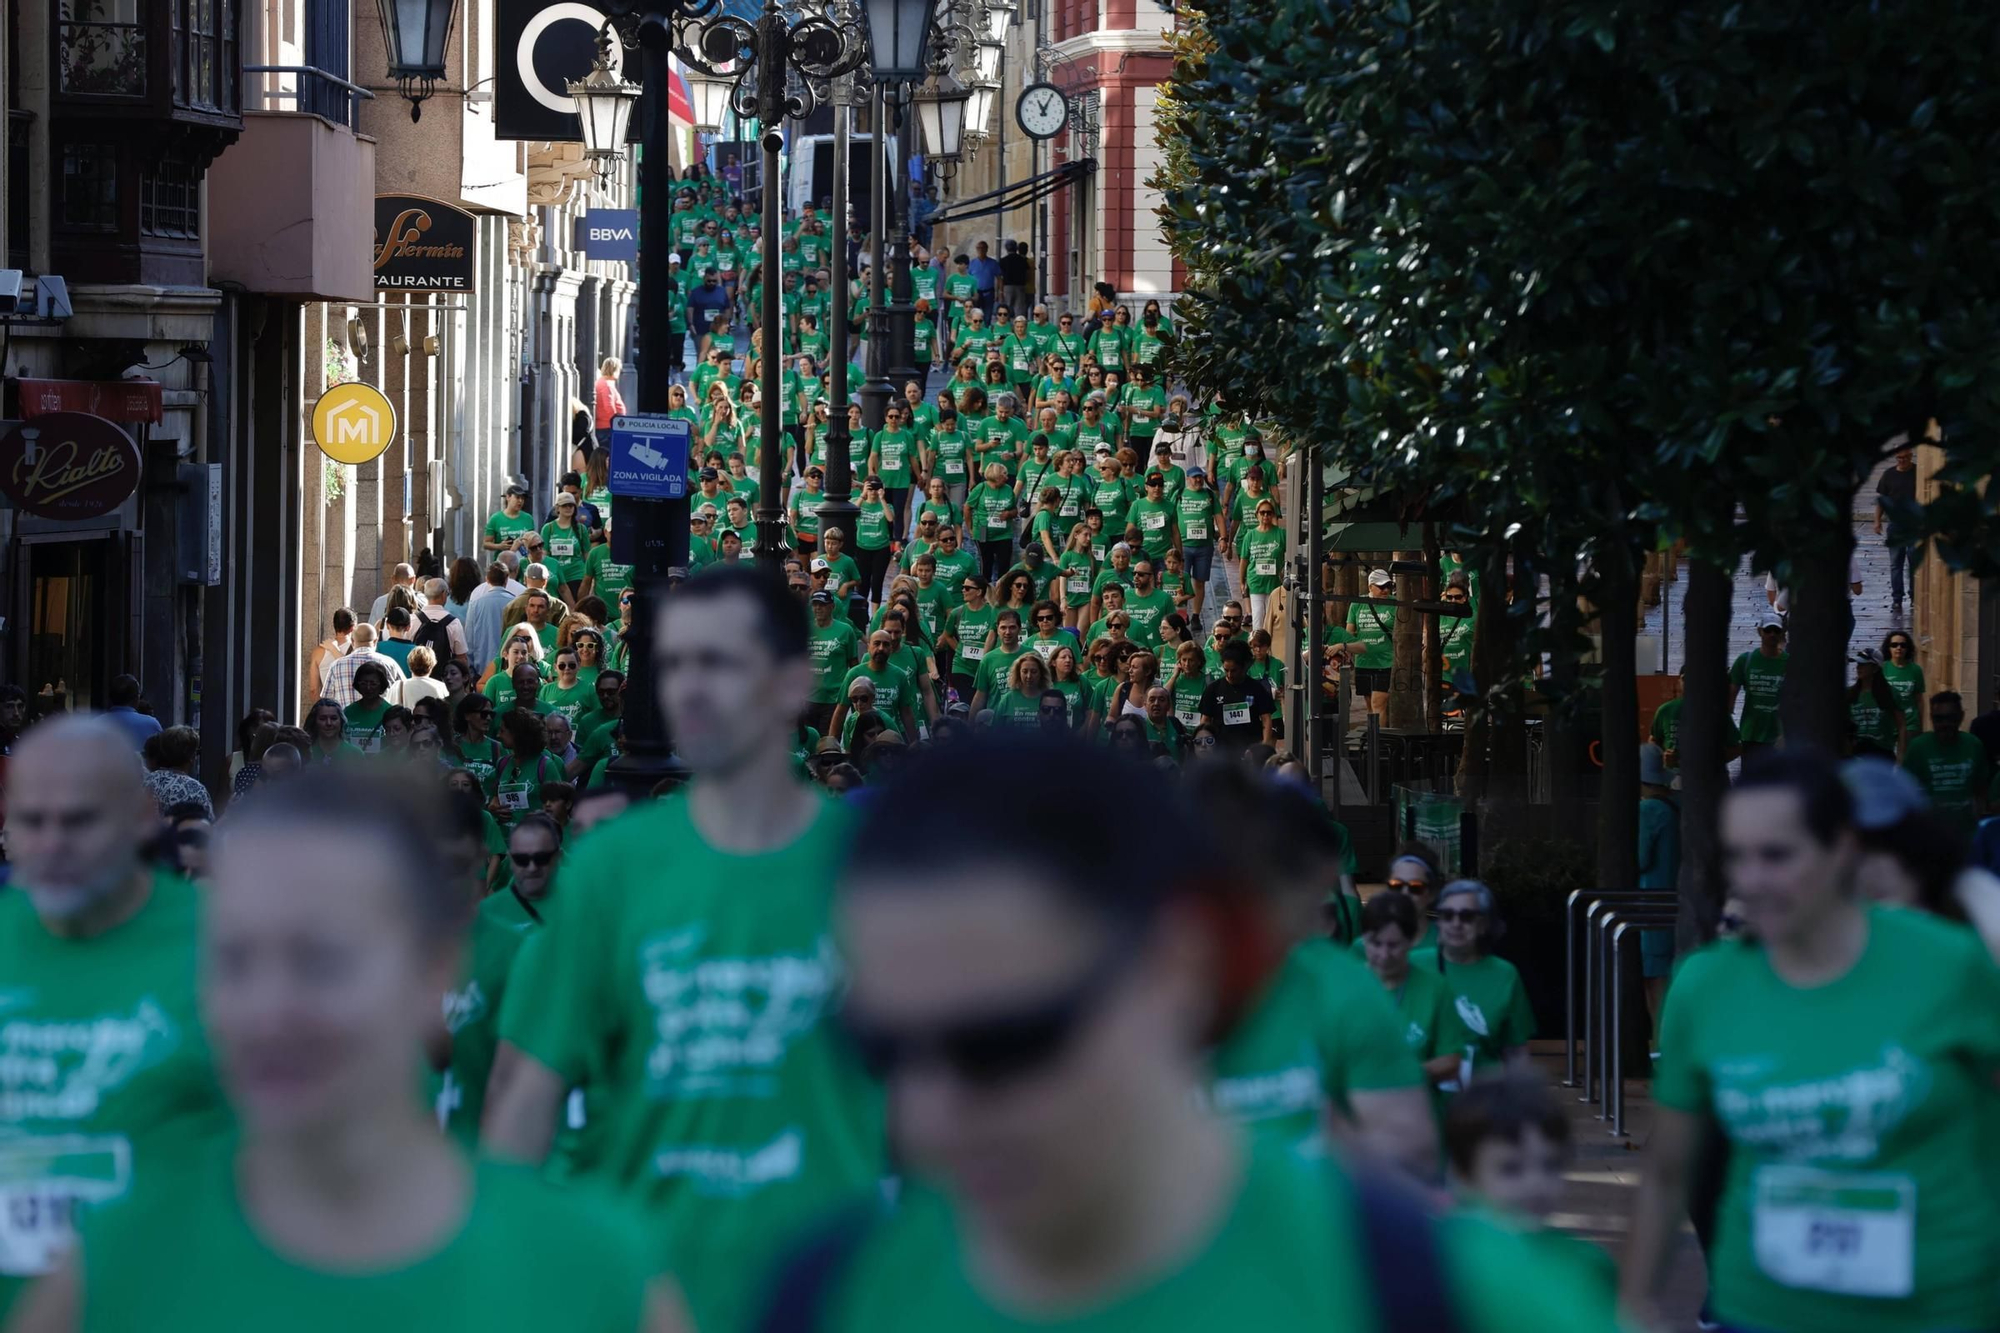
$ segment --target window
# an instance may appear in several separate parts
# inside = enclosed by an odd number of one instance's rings
[[[115,145],[71,142],[62,147],[60,219],[62,227],[88,231],[114,231],[117,225],[117,153]]]
[[[170,26],[170,58],[173,99],[176,105],[226,112],[237,111],[236,32],[237,0],[166,0]]]
[[[141,235],[198,241],[200,234],[199,178],[186,163],[169,159],[144,173],[141,178],[140,227]]]
[[[62,0],[56,26],[59,88],[64,94],[145,97],[147,90],[147,59],[146,32],[139,15],[137,0]]]

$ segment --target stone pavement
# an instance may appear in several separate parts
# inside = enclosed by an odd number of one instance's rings
[[[1878,647],[1891,629],[1912,629],[1907,600],[1901,612],[1892,614],[1890,606],[1890,557],[1881,537],[1873,535],[1873,507],[1877,478],[1894,460],[1885,460],[1857,494],[1854,506],[1855,553],[1863,591],[1852,600],[1856,624],[1851,644]],[[1768,609],[1765,571],[1752,569],[1747,559],[1735,573],[1730,638],[1730,656],[1757,648],[1757,618]],[[1641,634],[1659,636],[1664,616],[1671,615],[1667,648],[1667,671],[1678,672],[1682,666],[1685,634],[1681,618],[1681,600],[1685,587],[1685,579],[1665,586],[1662,606],[1648,610]],[[1642,650],[1640,670],[1646,672],[1650,665]]]

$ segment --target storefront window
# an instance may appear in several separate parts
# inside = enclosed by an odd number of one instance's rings
[[[26,669],[21,682],[33,697],[31,705],[37,713],[96,706],[101,700],[105,668],[102,646],[107,614],[104,572],[112,544],[106,541],[62,542],[28,544],[30,620]]]

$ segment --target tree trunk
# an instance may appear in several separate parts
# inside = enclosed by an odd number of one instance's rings
[[[1628,887],[1636,885],[1639,793],[1638,766],[1639,731],[1636,647],[1639,589],[1632,549],[1615,540],[1599,548],[1599,627],[1601,639],[1601,777],[1598,831],[1598,883],[1605,887]]]
[[[1506,547],[1484,552],[1479,598],[1475,611],[1474,642],[1471,663],[1478,693],[1465,744],[1465,758],[1461,768],[1461,794],[1471,807],[1492,800],[1520,800],[1525,776],[1526,743],[1518,690],[1499,693],[1498,686],[1514,666],[1517,649],[1517,623],[1509,614],[1510,564]]]
[[[1424,624],[1428,615],[1404,607],[1397,610],[1393,637],[1394,659],[1389,696],[1386,704],[1384,722],[1385,727],[1412,732],[1422,730],[1424,723]],[[1396,581],[1397,601],[1430,600],[1428,576],[1405,574]],[[1395,559],[1402,563],[1421,563],[1422,553],[1405,551],[1396,554]]]
[[[1846,737],[1848,712],[1845,701],[1848,645],[1854,624],[1848,583],[1853,546],[1852,529],[1845,512],[1851,507],[1851,498],[1844,504],[1835,543],[1792,558],[1787,643],[1790,656],[1779,701],[1783,735],[1788,746],[1811,746],[1829,755],[1839,755]]]
[[[1688,562],[1683,604],[1684,686],[1676,743],[1680,780],[1682,858],[1678,888],[1677,949],[1684,953],[1713,937],[1722,895],[1717,823],[1720,804],[1727,787],[1725,751],[1729,630],[1733,584],[1730,570],[1704,560]]]
[[[1441,625],[1435,613],[1423,616],[1422,642],[1424,729],[1429,734],[1440,735],[1444,728],[1444,677],[1441,659]],[[1444,590],[1434,522],[1425,524],[1423,557],[1429,594],[1433,598],[1441,598]]]

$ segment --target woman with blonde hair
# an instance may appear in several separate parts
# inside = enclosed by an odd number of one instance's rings
[[[1039,725],[1040,695],[1051,686],[1047,665],[1038,653],[1028,652],[1015,660],[1008,669],[1005,687],[991,703],[995,727],[1031,729]]]

